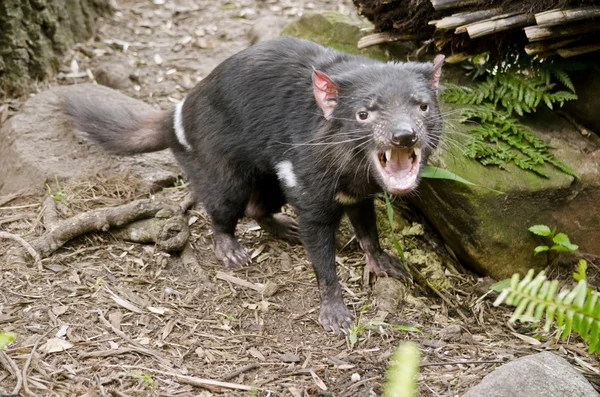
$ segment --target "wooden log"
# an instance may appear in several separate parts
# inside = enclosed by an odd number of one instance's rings
[[[494,9],[476,11],[472,12],[466,12],[458,13],[442,19],[434,21],[429,22],[430,25],[435,25],[436,29],[450,29],[455,28],[459,26],[468,24],[480,21],[494,16],[501,12],[501,8],[492,8]]]
[[[481,23],[481,21],[477,21],[477,22],[470,23],[460,26],[455,29],[455,34],[459,34],[466,33],[468,28],[472,25],[476,24]],[[518,12],[510,12],[512,13],[508,13],[497,15],[491,18],[489,18],[489,21],[494,21],[500,19],[504,19],[510,17],[515,16],[519,14]]]
[[[557,52],[562,58],[567,58],[587,53],[594,52],[600,50],[600,43],[595,43],[593,44],[589,44],[570,48],[558,49]]]
[[[591,6],[589,7],[583,7],[567,10],[555,9],[535,14],[535,17],[537,25],[545,27],[558,25],[570,22],[595,18],[600,17],[600,6]]]
[[[593,22],[586,22],[582,23],[578,23],[566,25],[548,27],[530,26],[524,28],[525,33],[530,42],[540,41],[552,38],[563,37],[567,37],[585,33],[600,31],[600,24]]]
[[[471,56],[471,54],[464,52],[453,54],[445,58],[445,63],[452,64],[458,63],[463,61],[467,59]]]
[[[475,38],[485,36],[491,34],[513,29],[523,27],[535,22],[533,15],[525,13],[502,19],[484,21],[473,24],[466,29],[471,38]]]
[[[569,38],[564,40],[556,41],[542,41],[529,44],[524,47],[527,54],[532,55],[539,54],[555,50],[568,45],[574,43],[583,39],[582,35],[577,37]]]
[[[386,32],[381,33],[376,33],[362,37],[358,42],[357,47],[358,49],[362,49],[371,46],[386,43],[400,41],[409,41],[420,40],[428,36],[425,34],[402,34]]]
[[[436,11],[462,7],[475,4],[479,1],[477,0],[430,0],[432,4]]]

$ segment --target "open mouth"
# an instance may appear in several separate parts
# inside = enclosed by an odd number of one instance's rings
[[[421,152],[420,148],[401,148],[397,149],[390,149],[375,153],[375,161],[376,167],[380,173],[383,182],[387,190],[391,193],[398,194],[405,193],[411,190],[416,186],[417,178],[419,172]]]

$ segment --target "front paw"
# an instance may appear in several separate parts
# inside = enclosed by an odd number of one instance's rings
[[[325,330],[336,333],[348,331],[352,323],[353,316],[342,301],[323,301],[321,305],[321,309],[319,317],[319,322]]]
[[[374,273],[379,277],[392,277],[398,279],[412,282],[412,276],[406,269],[402,263],[397,257],[393,256],[382,250],[376,253],[366,255],[366,260],[370,271]]]

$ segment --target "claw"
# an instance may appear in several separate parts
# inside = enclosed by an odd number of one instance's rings
[[[228,267],[237,267],[242,266],[250,262],[251,259],[247,252],[239,244],[233,236],[228,234],[215,232],[214,236],[215,242],[215,256]]]

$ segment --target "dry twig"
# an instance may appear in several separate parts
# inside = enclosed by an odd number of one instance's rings
[[[6,232],[0,231],[0,239],[4,238],[5,239],[11,239],[17,242],[22,245],[32,258],[33,258],[36,265],[40,271],[43,269],[40,256],[36,250],[29,243],[19,236]]]
[[[18,396],[18,394],[22,386],[23,379],[16,363],[4,352],[0,350],[0,363],[3,364],[7,371],[11,373],[18,380],[12,392],[10,395]]]

